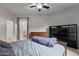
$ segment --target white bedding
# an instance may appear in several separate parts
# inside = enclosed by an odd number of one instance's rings
[[[14,43],[13,43],[10,45],[14,48],[12,48],[16,56],[62,56],[65,50],[63,46],[59,44],[56,44],[52,47],[47,47],[43,45],[36,43],[30,40],[25,40],[21,41],[18,41]]]

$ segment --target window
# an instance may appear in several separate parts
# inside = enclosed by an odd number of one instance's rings
[[[24,17],[21,18],[20,16],[17,20],[17,39],[19,40],[23,40],[28,38],[28,18]]]

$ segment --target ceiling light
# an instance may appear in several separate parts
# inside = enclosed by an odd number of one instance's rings
[[[37,8],[40,9],[42,8],[42,5],[37,5]]]

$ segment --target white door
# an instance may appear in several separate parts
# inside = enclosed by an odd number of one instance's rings
[[[6,19],[5,19],[1,17],[0,18],[0,40],[2,40],[6,39]]]
[[[9,40],[13,39],[13,21],[9,20],[7,20],[7,39],[9,39]]]

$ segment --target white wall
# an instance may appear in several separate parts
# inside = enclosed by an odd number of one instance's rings
[[[4,9],[0,8],[0,17],[1,17],[11,20],[9,19],[13,20],[14,19],[14,15]]]
[[[50,21],[49,17],[47,16],[31,16],[29,19],[29,30],[30,32],[35,31],[42,31],[46,32],[46,30],[49,26],[50,24],[49,20]]]

